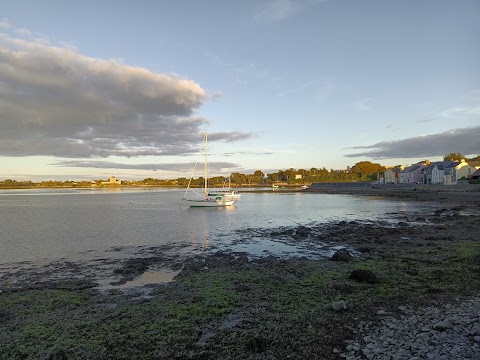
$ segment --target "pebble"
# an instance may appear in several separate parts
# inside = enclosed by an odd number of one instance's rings
[[[396,317],[392,314],[381,312],[377,313],[380,317],[380,326],[375,321],[360,323],[356,329],[357,339],[347,341],[345,349],[341,357],[352,360],[363,359],[382,360],[419,359],[480,360],[480,296],[453,303],[414,310],[406,306],[400,306],[401,315]]]

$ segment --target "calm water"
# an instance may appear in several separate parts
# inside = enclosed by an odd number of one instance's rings
[[[179,208],[184,190],[101,190],[77,189],[49,190],[17,190],[0,192],[0,264],[14,263],[24,261],[48,261],[60,259],[80,259],[91,256],[108,256],[114,253],[113,249],[144,246],[156,246],[168,244],[181,245],[190,245],[194,248],[214,246],[254,252],[264,251],[266,245],[273,251],[293,251],[288,245],[252,237],[252,244],[234,245],[233,240],[244,231],[257,227],[272,228],[283,226],[316,224],[333,220],[374,219],[385,218],[387,213],[418,211],[418,204],[340,195],[330,195],[310,193],[243,193],[242,198],[231,208]]]

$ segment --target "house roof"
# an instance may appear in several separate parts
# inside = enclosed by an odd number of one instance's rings
[[[470,178],[480,176],[480,169],[476,171],[468,176]]]
[[[451,160],[450,164],[446,165],[445,168],[454,168],[460,164],[460,162],[452,161]]]
[[[438,166],[436,165],[442,162],[433,162],[428,165],[423,168],[427,171],[431,171],[435,166]]]
[[[402,171],[401,172],[401,173],[405,173],[414,172],[418,170],[419,169],[423,168],[423,166],[421,165],[415,165],[408,167]]]
[[[461,162],[449,161],[443,161],[435,163],[435,165],[439,170],[443,170],[447,168],[452,168],[457,166]]]

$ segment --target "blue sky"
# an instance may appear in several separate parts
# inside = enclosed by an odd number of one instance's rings
[[[365,159],[385,165],[411,164],[424,159],[439,160],[447,152],[480,155],[480,2],[476,0],[323,0],[223,1],[26,1],[0,3],[0,179],[72,179],[117,177],[139,179],[147,177],[170,178],[189,175],[195,161],[201,161],[202,135],[208,130],[211,168],[216,173],[262,171],[266,173],[289,168],[312,168],[343,169]]]

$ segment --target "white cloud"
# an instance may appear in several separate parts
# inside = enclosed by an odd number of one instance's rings
[[[4,29],[4,30],[12,28],[11,27],[11,25],[8,19],[4,18],[2,19],[0,19],[0,29]]]
[[[359,111],[368,111],[372,109],[372,105],[373,99],[371,98],[365,98],[354,102],[353,105],[354,108]]]
[[[300,92],[307,89],[311,87],[315,84],[315,81],[313,80],[309,80],[305,82],[296,86],[296,87],[281,91],[282,92],[277,93],[278,98],[279,97],[283,97]]]
[[[432,111],[416,122],[420,123],[434,122],[439,120],[448,121],[456,120],[457,121],[466,121],[474,124],[480,122],[480,91],[476,90],[472,90],[458,99],[456,104],[445,108],[445,106],[437,106],[437,111]]]
[[[22,28],[17,28],[16,30],[15,28],[15,32],[20,35],[28,37],[32,35],[31,33],[28,29]]]
[[[137,170],[158,171],[179,172],[177,173],[190,172],[196,164],[192,162],[182,163],[153,163],[131,164],[103,161],[79,160],[69,160],[65,161],[61,161],[51,164],[60,167],[90,168],[105,169]],[[214,171],[219,171],[226,169],[237,168],[239,165],[228,162],[209,162],[209,170]]]
[[[311,7],[324,2],[328,0],[272,0],[265,3],[258,8],[257,12],[254,16],[254,20],[259,23],[268,23],[281,21],[295,14],[306,10]]]
[[[456,106],[445,110],[440,113],[440,117],[441,116],[448,119],[456,119],[474,116],[480,116],[480,106]]]
[[[151,155],[177,155],[188,154],[197,149],[209,120],[197,114],[199,108],[207,99],[207,94],[196,82],[169,74],[156,74],[144,68],[125,65],[115,60],[106,60],[87,57],[70,48],[55,47],[41,42],[23,40],[0,33],[0,156],[21,156],[40,155],[77,158],[84,157],[132,156]],[[253,134],[224,132],[213,135],[212,140],[225,141],[236,141],[248,138]]]
[[[237,59],[237,63],[230,62],[218,55],[212,52],[208,51],[209,52],[204,52],[204,56],[209,59],[212,64],[219,66],[229,71],[237,76],[237,83],[245,84],[251,79],[259,79],[263,80],[266,79],[270,81],[275,81],[279,79],[273,77],[270,73],[268,69],[258,68],[254,63],[248,62],[239,63]]]
[[[295,2],[291,0],[275,0],[266,3],[263,6],[255,16],[255,20],[260,21],[273,22],[285,19],[297,11],[297,6]]]

